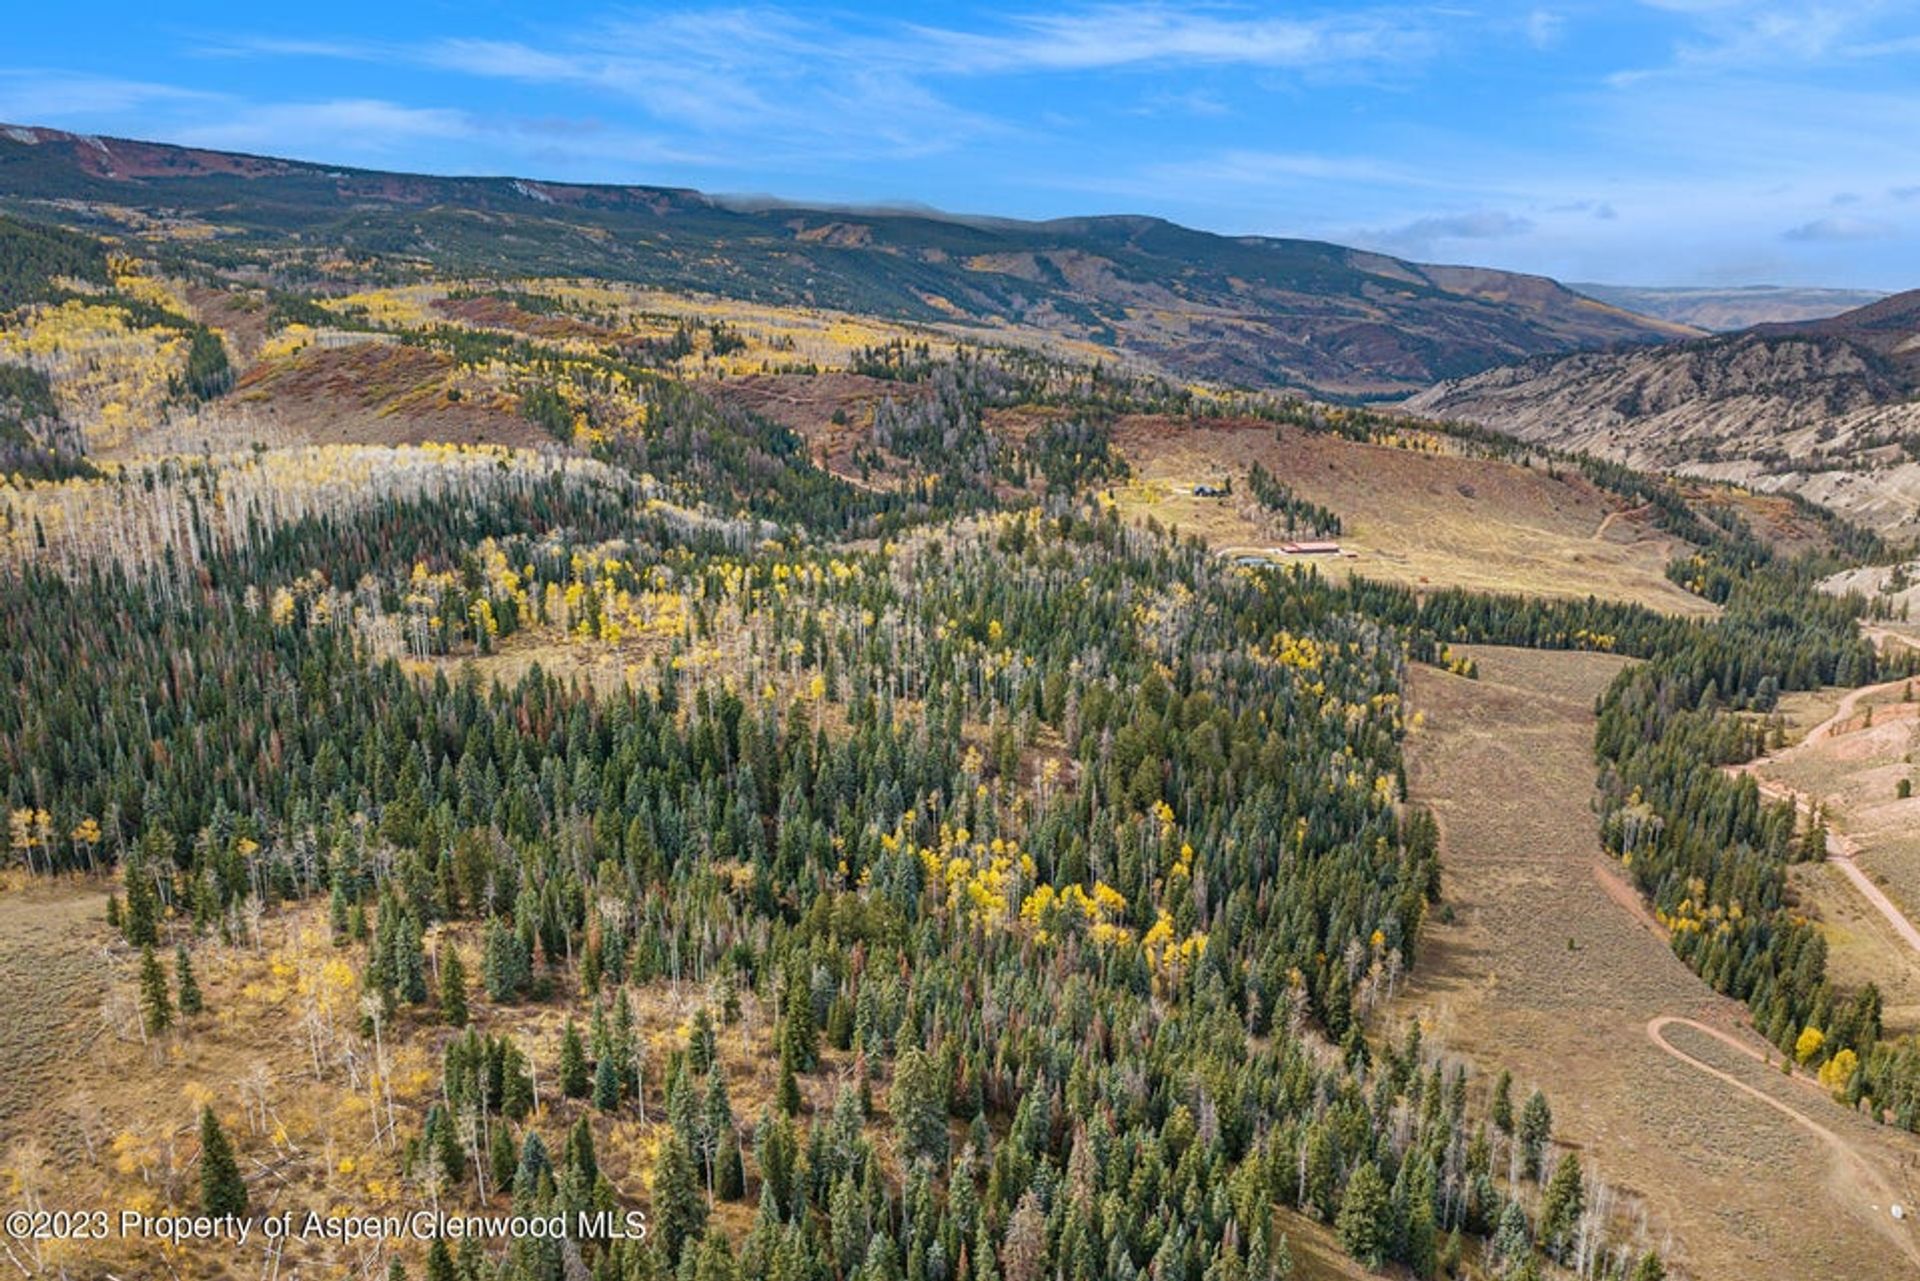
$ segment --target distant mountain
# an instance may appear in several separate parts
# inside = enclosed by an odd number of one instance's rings
[[[1682,470],[1802,494],[1886,529],[1910,535],[1920,530],[1920,289],[1825,319],[1762,325],[1735,333],[1659,347],[1538,358],[1441,384],[1404,402],[1412,411],[1478,422],[1534,441],[1581,448],[1644,467]]]
[[[1696,331],[1583,296],[1545,278],[1472,268],[1427,266],[1318,241],[1210,235],[1147,216],[1092,217],[1033,222],[951,217],[912,210],[807,209],[763,200],[721,200],[691,190],[386,173],[0,125],[0,204],[31,216],[139,231],[169,242],[172,252],[234,267],[271,269],[292,249],[327,247],[401,266],[416,259],[445,272],[500,276],[578,275],[946,324],[1034,327],[1140,359],[1179,376],[1258,386],[1296,386],[1334,397],[1381,399],[1525,357],[1602,346],[1661,342]]]
[[[1639,287],[1576,282],[1568,287],[1588,296],[1626,310],[1712,332],[1731,332],[1759,324],[1820,319],[1867,305],[1887,296],[1880,291],[1759,285],[1729,288]]]

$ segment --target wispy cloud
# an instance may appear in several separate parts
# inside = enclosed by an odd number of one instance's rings
[[[0,68],[0,120],[34,123],[57,118],[113,116],[139,110],[187,106],[207,106],[223,101],[223,95],[142,80],[108,77],[46,69]]]
[[[1406,256],[1424,256],[1462,242],[1500,240],[1523,236],[1533,231],[1536,225],[1531,219],[1500,210],[1475,210],[1422,217],[1398,226],[1360,234],[1356,239],[1367,246]]]
[[[1226,15],[1157,4],[1109,4],[1065,14],[1033,14],[1011,19],[1006,30],[976,33],[921,26],[893,38],[895,53],[939,71],[973,74],[1028,70],[1075,71],[1158,65],[1200,65],[1296,68],[1403,60],[1429,54],[1436,44],[1431,14],[1418,11],[1345,13],[1308,18]]]
[[[1893,224],[1875,219],[1844,217],[1822,217],[1791,228],[1783,233],[1783,238],[1789,241],[1806,243],[1867,241],[1891,238],[1899,234],[1899,228]]]
[[[306,149],[322,143],[362,154],[381,154],[415,139],[454,139],[472,137],[479,127],[466,112],[446,109],[409,107],[378,99],[342,99],[313,102],[278,103],[244,107],[219,119],[184,127],[174,132],[179,143],[218,149],[253,149],[275,147]]]

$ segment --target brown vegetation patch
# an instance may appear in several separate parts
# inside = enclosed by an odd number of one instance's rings
[[[1264,553],[1289,538],[1284,526],[1254,500],[1245,477],[1256,461],[1302,498],[1330,509],[1342,519],[1341,557],[1317,560],[1323,572],[1358,575],[1418,587],[1453,587],[1554,596],[1597,596],[1635,602],[1675,614],[1709,614],[1711,607],[1665,578],[1665,565],[1683,545],[1577,473],[1462,456],[1432,434],[1409,435],[1409,447],[1367,444],[1250,419],[1189,421],[1155,416],[1128,416],[1117,425],[1116,445],[1135,471],[1135,483],[1114,490],[1123,512],[1198,535],[1224,553]],[[1194,486],[1230,482],[1234,493],[1225,499],[1194,496]]]
[[[616,337],[609,331],[573,316],[529,312],[510,300],[487,295],[459,298],[438,298],[431,303],[432,309],[450,319],[475,328],[504,330],[547,339],[580,338],[596,341],[610,341]]]
[[[701,388],[719,400],[755,412],[794,431],[807,441],[815,464],[844,478],[859,478],[859,469],[852,459],[857,450],[872,447],[872,428],[875,405],[889,397],[899,402],[923,398],[925,392],[912,385],[848,372],[828,372],[819,374],[760,374],[703,382]]]
[[[431,442],[486,443],[523,448],[552,447],[555,441],[542,430],[518,415],[510,399],[475,379],[465,378],[447,353],[402,344],[370,341],[337,346],[312,346],[291,356],[257,365],[243,376],[229,399],[252,419],[269,443],[366,444],[395,445]]]

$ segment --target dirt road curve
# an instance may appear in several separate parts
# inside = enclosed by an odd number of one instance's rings
[[[1409,795],[1432,809],[1440,825],[1445,896],[1453,915],[1430,925],[1407,1000],[1439,1042],[1490,1071],[1510,1069],[1519,1083],[1541,1083],[1553,1101],[1557,1134],[1646,1214],[1646,1244],[1664,1249],[1676,1274],[1695,1278],[1890,1281],[1920,1277],[1920,1243],[1912,1220],[1893,1220],[1890,1207],[1920,1205],[1920,1147],[1913,1135],[1830,1103],[1811,1078],[1778,1071],[1779,1054],[1751,1032],[1746,1008],[1714,992],[1674,954],[1664,931],[1601,844],[1592,808],[1594,700],[1620,668],[1605,656],[1472,648],[1480,680],[1417,667],[1410,676],[1410,700],[1426,721],[1409,739]]]
[[[1920,954],[1920,930],[1867,874],[1858,864],[1858,844],[1845,834],[1829,828],[1826,835],[1827,861],[1837,867],[1862,896],[1883,916],[1894,931],[1910,947]],[[1774,800],[1791,800],[1802,815],[1811,813],[1812,801],[1806,794],[1772,780],[1755,779],[1761,794]]]
[[[1683,1026],[1712,1038],[1764,1065],[1765,1058],[1740,1039],[1706,1024],[1679,1016],[1662,1015],[1650,1019],[1645,1033],[1657,1048],[1793,1120],[1827,1144],[1851,1169],[1860,1189],[1874,1198],[1887,1216],[1880,1223],[1884,1235],[1920,1269],[1920,1247],[1906,1221],[1891,1218],[1891,1207],[1902,1204],[1900,1193],[1839,1134],[1797,1109],[1674,1046],[1664,1035],[1670,1026]],[[1914,1207],[1905,1207],[1909,1215]]]
[[[1861,699],[1897,690],[1911,683],[1907,677],[1874,685],[1857,688],[1845,694],[1832,715],[1814,727],[1796,744],[1750,762],[1728,768],[1735,774],[1752,774],[1762,795],[1775,800],[1791,800],[1801,815],[1812,813],[1813,799],[1805,793],[1777,781],[1759,777],[1759,769],[1770,763],[1788,760],[1810,744],[1821,742],[1847,731]],[[1920,954],[1920,930],[1867,874],[1858,863],[1859,846],[1853,839],[1829,827],[1826,837],[1828,861],[1835,865],[1908,946]],[[1895,717],[1920,715],[1920,704],[1904,703],[1880,709],[1883,716]]]

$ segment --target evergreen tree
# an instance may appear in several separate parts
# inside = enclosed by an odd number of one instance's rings
[[[946,1115],[947,1088],[942,1080],[937,1062],[923,1050],[915,1047],[904,1050],[897,1060],[889,1102],[902,1160],[925,1160],[943,1168],[948,1157],[949,1143]]]
[[[526,945],[517,932],[505,926],[497,916],[489,919],[485,934],[482,976],[489,998],[499,1004],[511,1003],[520,997],[531,982],[531,960]]]
[[[200,1203],[202,1212],[211,1215],[246,1215],[248,1207],[248,1191],[238,1167],[231,1143],[210,1107],[203,1107],[200,1123],[201,1158],[200,1163]]]
[[[1526,1178],[1538,1180],[1541,1173],[1547,1144],[1551,1136],[1552,1124],[1551,1110],[1545,1097],[1539,1090],[1535,1090],[1530,1096],[1521,1114],[1517,1137],[1522,1153],[1523,1172]]]
[[[139,980],[141,1014],[145,1029],[149,1035],[157,1035],[165,1031],[172,1025],[173,1011],[165,969],[150,945],[143,948]]]
[[[185,943],[176,944],[175,967],[178,989],[177,1007],[183,1015],[192,1016],[201,1013],[204,1008],[203,996],[193,972]]]
[[[428,1251],[426,1274],[427,1281],[460,1281],[452,1254],[443,1238],[436,1237]]]
[[[585,1098],[589,1093],[592,1081],[581,1037],[574,1021],[569,1017],[564,1026],[559,1065],[559,1073],[562,1092],[567,1098]]]
[[[594,1107],[603,1112],[613,1112],[618,1109],[621,1099],[620,1074],[610,1055],[603,1055],[596,1063],[593,1080],[592,1099]]]
[[[441,960],[440,989],[440,1010],[443,1021],[456,1028],[463,1028],[468,1024],[470,1016],[467,998],[465,969],[457,948],[449,943]]]
[[[685,1245],[704,1231],[708,1205],[700,1188],[694,1165],[684,1143],[676,1135],[668,1134],[660,1144],[653,1171],[652,1208],[652,1230],[669,1262],[677,1262]]]
[[[124,920],[124,934],[129,945],[137,947],[150,947],[158,944],[158,927],[159,907],[143,865],[136,862],[128,865],[126,877],[126,892],[127,904]]]
[[[1557,1258],[1576,1227],[1584,1206],[1582,1172],[1577,1157],[1569,1152],[1561,1158],[1546,1189],[1541,1206],[1539,1235],[1542,1246]]]
[[[1393,1227],[1389,1189],[1377,1166],[1370,1160],[1362,1160],[1350,1176],[1335,1223],[1336,1231],[1343,1247],[1349,1254],[1369,1268],[1378,1268],[1384,1262],[1393,1238]]]

